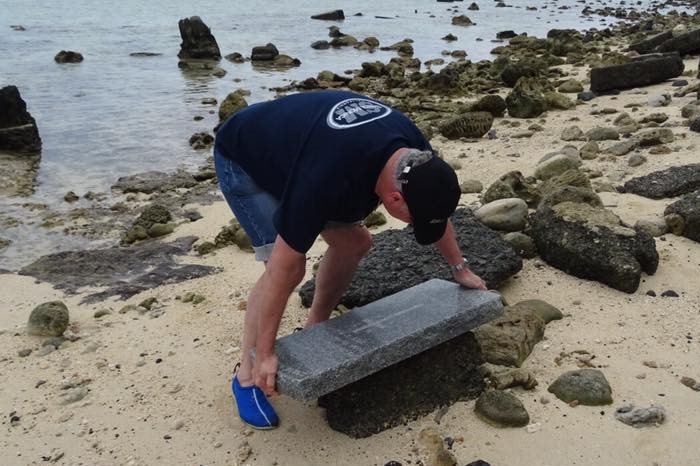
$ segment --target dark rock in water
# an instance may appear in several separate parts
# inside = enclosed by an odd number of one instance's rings
[[[532,351],[535,345],[544,338],[545,321],[533,307],[526,303],[505,307],[503,316],[477,328],[474,332],[482,352],[484,361],[494,364],[505,366],[520,367]]]
[[[635,194],[653,199],[659,199],[669,197],[674,197],[690,193],[700,188],[700,163],[673,167],[628,180],[619,191]]]
[[[552,29],[547,32],[547,39],[573,39],[581,36],[580,32],[575,29]]]
[[[218,113],[220,121],[223,121],[231,115],[244,108],[248,106],[248,104],[244,97],[239,93],[239,92],[235,91],[228,94],[227,96],[222,102],[219,108],[219,112]]]
[[[179,170],[172,174],[168,174],[163,172],[153,171],[143,173],[119,178],[111,188],[126,193],[137,193],[139,192],[148,194],[158,192],[164,192],[173,190],[179,188],[190,188],[196,185],[197,183],[193,176],[183,170]]]
[[[362,260],[348,290],[340,302],[348,308],[360,306],[434,278],[452,280],[451,272],[435,248],[422,246],[415,242],[411,226],[400,230],[387,230],[374,236],[372,249]],[[454,226],[458,242],[472,270],[486,281],[489,288],[493,289],[522,268],[522,260],[502,238],[498,233],[491,230],[476,220],[473,213],[468,209],[459,209],[453,217]],[[314,282],[310,280],[303,285],[299,293],[304,306],[310,307],[314,290]],[[391,281],[385,278],[392,277]]]
[[[590,89],[594,92],[600,92],[646,86],[662,82],[668,79],[681,75],[684,69],[684,63],[680,56],[674,53],[660,55],[656,54],[642,55],[628,63],[591,69],[591,80]]]
[[[311,44],[311,48],[318,50],[324,50],[329,49],[331,45],[328,41],[324,40],[318,40],[320,41],[316,41]]]
[[[663,423],[665,419],[665,409],[660,406],[653,406],[646,408],[635,408],[634,405],[627,404],[622,406],[615,411],[615,418],[625,424],[638,428],[650,426],[657,426]]]
[[[7,86],[0,89],[0,150],[31,154],[36,154],[40,152],[42,145],[35,119],[31,115],[27,110],[25,101],[21,97],[19,91],[16,86]]]
[[[269,43],[263,46],[257,46],[253,47],[251,54],[251,60],[256,61],[270,61],[275,59],[279,54],[279,52],[275,45],[271,43]]]
[[[67,202],[71,203],[75,202],[79,200],[79,197],[72,191],[70,191],[64,195],[64,200]]]
[[[629,293],[636,291],[639,285],[642,271],[651,274],[655,273],[659,260],[653,237],[644,232],[639,232],[624,226],[618,217],[610,211],[587,204],[572,202],[563,202],[553,206],[541,205],[531,217],[531,233],[541,257],[551,265],[580,278],[596,280],[613,288]]]
[[[470,109],[472,111],[483,111],[491,113],[494,118],[503,116],[506,109],[506,104],[504,99],[500,95],[494,94],[488,94],[477,101]]]
[[[163,284],[170,284],[201,277],[218,272],[215,267],[176,263],[173,257],[187,254],[197,237],[185,237],[170,243],[150,242],[128,248],[116,247],[98,250],[60,252],[44,256],[31,264],[21,269],[18,273],[51,283],[57,288],[73,294],[78,292],[82,287],[106,287],[103,291],[90,294],[81,301],[87,303],[100,301],[112,296],[119,296],[122,300]]]
[[[472,2],[467,9],[471,11],[478,11],[479,9],[479,5],[474,2]]]
[[[529,415],[522,403],[511,393],[499,390],[487,390],[477,399],[474,410],[479,417],[489,423],[498,427],[522,427],[529,423]]]
[[[450,33],[448,33],[448,34],[440,39],[450,42],[458,40],[458,37]]]
[[[27,333],[31,335],[35,335],[56,337],[63,335],[69,324],[69,313],[68,309],[64,303],[60,301],[54,301],[41,304],[34,308],[30,314],[27,325]]]
[[[452,25],[463,26],[469,26],[474,25],[470,18],[465,15],[461,15],[452,18],[451,23]]]
[[[548,391],[554,394],[563,401],[569,403],[575,401],[582,405],[593,406],[609,404],[613,403],[611,387],[602,372],[596,369],[581,369],[567,372],[563,374],[554,382],[549,386]]]
[[[144,52],[133,52],[129,54],[132,57],[151,57],[158,56],[162,55],[162,53]]]
[[[499,39],[508,39],[513,38],[518,36],[518,34],[511,30],[507,30],[505,31],[501,31],[496,34],[496,38]]]
[[[234,63],[241,63],[245,62],[245,59],[241,53],[237,52],[232,53],[225,56],[226,60],[227,60]]]
[[[208,26],[197,15],[192,17],[179,20],[178,25],[182,40],[181,47],[178,57],[183,60],[191,59],[218,60],[222,57],[217,43]]]
[[[84,58],[83,55],[78,52],[61,50],[61,51],[57,53],[54,59],[57,63],[78,63],[82,62]]]
[[[341,9],[336,10],[315,15],[311,15],[311,19],[324,20],[330,20],[337,21],[345,19],[344,11]]]
[[[428,414],[441,406],[449,405],[459,400],[474,399],[484,390],[484,382],[478,370],[481,360],[481,353],[472,333],[468,332],[453,339],[324,396],[319,399],[319,405],[326,408],[326,418],[331,428],[355,438],[363,438]]]
[[[673,38],[673,33],[670,31],[665,31],[667,32],[660,33],[647,38],[641,41],[634,43],[629,46],[629,49],[635,51],[640,54],[647,54],[652,52],[659,46],[666,41]]]
[[[694,53],[700,51],[700,28],[684,34],[681,34],[675,37],[670,38],[657,47],[656,51],[664,53],[671,52],[675,52],[681,55],[685,55]]]
[[[192,148],[196,150],[206,149],[214,144],[214,137],[208,133],[204,132],[200,132],[190,136],[189,143]]]
[[[462,137],[469,138],[480,138],[490,130],[493,123],[493,115],[488,112],[467,112],[449,119],[440,126],[440,133],[448,139],[457,139]]]
[[[665,208],[664,215],[676,214],[682,217],[684,226],[682,235],[697,242],[700,242],[700,190],[687,194],[677,201]]]

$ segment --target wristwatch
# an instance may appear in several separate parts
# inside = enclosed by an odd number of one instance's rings
[[[466,258],[462,257],[462,261],[457,264],[454,265],[450,265],[451,270],[453,274],[455,274],[460,271],[468,268],[468,264]]]

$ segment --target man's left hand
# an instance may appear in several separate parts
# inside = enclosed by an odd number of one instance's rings
[[[486,283],[482,279],[467,268],[454,272],[453,276],[456,282],[465,287],[472,289],[487,290]]]

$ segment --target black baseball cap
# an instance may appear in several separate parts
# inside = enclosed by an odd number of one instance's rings
[[[408,165],[399,176],[403,195],[411,215],[414,234],[418,243],[424,245],[432,244],[441,239],[446,229],[448,219],[453,215],[461,195],[461,192],[456,174],[448,164],[437,156],[433,156],[425,162],[418,164]]]

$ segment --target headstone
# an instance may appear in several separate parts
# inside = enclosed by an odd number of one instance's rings
[[[499,294],[489,292],[463,289],[459,284],[434,279],[358,308],[346,314],[310,328],[281,338],[276,342],[276,352],[279,362],[277,385],[279,392],[301,400],[308,400],[333,391],[460,335],[499,316],[503,308]]]

